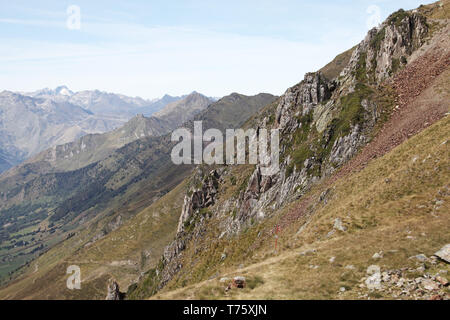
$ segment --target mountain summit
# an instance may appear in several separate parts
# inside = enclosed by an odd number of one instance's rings
[[[207,108],[213,101],[205,96],[201,94],[194,91],[190,94],[182,99],[168,104],[161,110],[153,114],[154,117],[170,122],[172,126],[176,127],[187,121],[194,115],[199,113]]]

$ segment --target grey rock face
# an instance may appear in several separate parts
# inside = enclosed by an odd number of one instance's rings
[[[353,127],[351,134],[337,139],[334,144],[330,156],[330,161],[336,165],[340,165],[344,163],[350,159],[362,145],[364,145],[366,141],[365,137],[361,133],[361,129],[359,125]]]
[[[258,165],[253,173],[250,178],[246,189],[242,196],[242,203],[240,209],[239,218],[241,218],[253,208],[258,200],[260,194],[261,184],[261,173]]]
[[[177,229],[177,233],[184,231],[184,225],[194,213],[200,209],[208,207],[214,204],[214,199],[217,192],[219,175],[218,171],[212,170],[203,182],[200,189],[193,189],[190,191],[191,195],[186,195],[184,201]]]
[[[435,257],[436,256],[444,261],[448,263],[450,263],[450,244],[447,244],[438,251],[435,253]]]
[[[123,300],[124,298],[124,294],[120,292],[118,283],[115,281],[113,280],[109,282],[107,289],[107,294],[105,300]]]
[[[353,53],[348,66],[342,71],[341,76],[344,76],[357,69],[358,61],[362,55],[366,55],[366,63],[367,70],[373,70],[375,74],[375,80],[380,81],[390,77],[397,67],[404,63],[414,50],[421,46],[425,41],[428,32],[428,28],[424,17],[416,13],[406,14],[400,21],[388,19],[379,28],[375,28],[369,31],[365,39],[358,46]]]
[[[380,27],[381,34],[377,34],[375,31],[369,32],[366,42],[369,44],[367,52],[368,69],[375,69],[375,76],[378,81],[388,78],[395,68],[395,64],[399,62],[401,63],[400,59],[408,57],[412,52],[416,48],[423,44],[426,35],[428,30],[425,19],[421,16],[417,14],[413,14],[405,17],[400,21],[393,22],[387,22]]]
[[[304,79],[300,84],[288,89],[281,99],[279,105],[277,106],[276,117],[279,129],[285,132],[291,132],[296,129],[297,122],[293,121],[292,110],[301,106],[301,111],[302,115],[308,114],[314,107],[330,98],[334,86],[325,78],[321,72],[315,73],[307,73]]]

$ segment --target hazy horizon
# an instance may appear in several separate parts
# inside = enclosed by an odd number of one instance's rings
[[[64,85],[73,91],[98,90],[147,99],[154,99],[166,95],[179,96],[194,91],[213,97],[220,97],[235,92],[252,95],[262,92],[281,95],[285,89],[300,81],[306,72],[315,71],[329,62],[337,55],[360,42],[368,31],[370,23],[379,19],[383,20],[392,12],[400,8],[411,9],[421,4],[419,0],[385,1],[342,1],[338,3],[329,0],[313,3],[305,1],[285,1],[276,3],[253,1],[207,2],[194,1],[153,2],[135,1],[131,3],[74,1],[45,1],[38,3],[17,2],[0,4],[0,39],[3,49],[0,53],[0,91],[5,90],[27,92]],[[70,9],[73,4],[80,10],[80,26],[70,27],[77,12]]]

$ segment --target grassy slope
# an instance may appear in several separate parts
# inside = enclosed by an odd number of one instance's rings
[[[181,185],[177,186],[190,171],[190,167],[171,165],[169,160],[164,165],[156,166],[160,168],[157,174],[132,184],[124,194],[112,198],[106,207],[96,214],[94,221],[88,226],[78,227],[76,236],[65,241],[42,256],[28,267],[21,270],[22,277],[0,291],[0,297],[17,298],[70,298],[74,297],[87,299],[98,298],[104,298],[106,279],[112,275],[119,279],[119,283],[124,289],[160,257],[163,249],[173,238],[185,191]],[[212,125],[219,126],[238,127],[250,116],[275,99],[272,95],[262,94],[252,97],[237,94],[234,96],[226,97],[213,105],[202,114],[206,121],[205,127]],[[143,228],[133,229],[132,233],[137,235],[136,239],[121,237],[119,242],[108,246],[109,241],[115,242],[115,232],[109,234],[88,250],[79,249],[102,229],[102,227],[119,214],[123,217],[128,218],[143,210],[138,216],[149,215],[151,211],[158,212],[163,209],[157,206],[161,204],[169,203],[170,214],[160,223],[158,219],[146,222]],[[65,290],[64,278],[67,258],[74,264],[91,261],[91,265],[83,263],[82,272],[86,278],[92,280],[86,287],[87,289],[76,293]],[[130,232],[130,227],[140,221],[133,218],[130,222],[126,222],[122,228],[116,231]],[[131,266],[125,265],[119,265],[112,268],[104,266],[114,261],[120,264],[127,260],[132,260]],[[142,266],[142,251],[151,250],[151,255]],[[153,200],[168,190],[173,190],[153,205],[149,207]],[[136,152],[136,157],[140,157],[143,162],[149,162],[141,152]],[[80,218],[75,218],[70,224],[78,225]],[[130,174],[131,169],[124,171],[124,175]],[[40,272],[34,273],[37,264]],[[117,180],[122,181],[119,171]],[[156,237],[148,235],[153,232]]]
[[[53,299],[57,298],[74,299],[92,298],[103,299],[106,291],[105,283],[111,277],[118,279],[121,286],[126,288],[131,282],[136,280],[140,273],[144,271],[158,260],[167,244],[173,237],[184,197],[185,189],[183,182],[165,196],[134,217],[124,226],[109,234],[104,238],[87,247],[77,249],[79,245],[76,240],[72,238],[60,244],[48,253],[34,261],[28,274],[0,291],[0,297],[8,299]],[[82,289],[73,291],[66,289],[65,281],[67,277],[65,273],[67,267],[72,264],[79,265],[81,269],[82,281]]]
[[[352,48],[342,53],[335,57],[332,61],[318,71],[321,71],[327,79],[333,79],[339,76],[339,75],[348,63],[355,48],[355,47]]]
[[[274,237],[269,234],[256,248],[249,259],[241,262],[250,264],[242,269],[236,268],[237,261],[223,264],[220,268],[220,276],[246,275],[252,285],[243,290],[233,290],[229,295],[225,295],[222,284],[216,279],[202,282],[180,289],[170,291],[166,289],[154,297],[158,299],[236,298],[241,299],[296,299],[357,298],[359,294],[357,284],[364,275],[368,266],[374,263],[371,256],[381,250],[386,253],[381,260],[376,262],[383,270],[414,266],[414,262],[407,258],[420,253],[431,255],[450,240],[450,214],[448,182],[450,178],[450,118],[447,117],[406,142],[384,156],[372,162],[362,171],[332,185],[330,198],[326,204],[319,203],[313,215],[307,214],[281,231],[281,252],[274,252]],[[333,220],[340,217],[347,228],[346,232],[339,231],[330,237],[326,236],[333,228]],[[289,210],[285,210],[264,223],[265,227],[277,224]],[[235,242],[246,243],[254,232],[250,231]],[[312,248],[317,249],[317,254],[303,256],[298,253]],[[321,186],[316,186],[308,196],[315,198],[320,194]],[[346,294],[339,294],[339,287],[347,287]],[[299,227],[307,221],[308,225],[298,234]],[[345,269],[346,265],[354,265],[354,270]],[[330,257],[336,257],[334,264],[329,262]],[[444,201],[440,207],[435,204],[439,200]],[[445,268],[450,271],[450,266],[439,266]],[[319,268],[311,269],[316,264]],[[438,271],[431,269],[431,273]]]
[[[428,5],[422,5],[419,7],[419,11],[423,14],[432,19],[449,19],[450,15],[450,0],[441,0]]]

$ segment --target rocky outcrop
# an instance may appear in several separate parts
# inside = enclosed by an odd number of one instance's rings
[[[241,218],[253,208],[258,200],[261,192],[261,171],[258,165],[253,173],[250,178],[245,192],[241,194],[242,203],[240,206],[240,212],[239,216]]]
[[[380,30],[374,30],[370,32],[366,40],[369,45],[367,49],[367,58],[368,68],[375,70],[375,77],[377,81],[381,81],[387,78],[399,68],[399,64],[406,64],[408,55],[409,57],[414,50],[422,45],[428,32],[428,29],[425,18],[415,13],[409,14],[403,11],[399,11],[395,13],[381,26]]]
[[[186,247],[186,244],[190,239],[198,237],[205,231],[202,228],[202,223],[207,217],[200,211],[214,205],[220,179],[223,169],[215,170],[210,171],[207,175],[203,177],[203,173],[199,168],[193,178],[194,187],[190,188],[185,198],[178,224],[176,237],[174,241],[165,248],[162,259],[163,268],[157,271],[157,276],[159,280],[158,288],[162,288],[182,267],[181,258],[182,253]],[[195,187],[198,183],[201,187]]]
[[[361,134],[361,128],[358,124],[352,128],[352,132],[348,135],[343,137],[339,137],[335,142],[332,148],[330,156],[330,162],[336,165],[340,165],[344,163],[350,159],[354,155],[358,149],[366,143],[366,139],[364,135]]]
[[[177,233],[181,233],[184,229],[190,218],[201,209],[206,208],[214,204],[214,199],[217,192],[218,184],[218,180],[220,176],[217,170],[212,170],[202,183],[200,188],[191,189],[185,197],[184,202],[177,229]]]
[[[124,300],[125,296],[125,294],[121,292],[120,292],[118,283],[114,280],[111,280],[108,284],[107,291],[107,295],[105,299],[106,300]]]
[[[276,119],[278,126],[278,128],[284,132],[292,132],[297,128],[297,124],[293,118],[291,113],[294,109],[297,115],[301,114],[306,115],[317,105],[324,102],[329,99],[334,88],[334,84],[330,83],[320,71],[316,73],[307,73],[301,83],[287,90],[285,94],[281,97],[280,102],[277,107],[276,114]]]
[[[348,65],[340,75],[345,76],[357,70],[361,57],[365,56],[365,60],[366,68],[373,73],[375,82],[379,82],[388,78],[399,69],[402,65],[406,64],[410,55],[425,42],[426,37],[428,34],[428,27],[426,22],[426,18],[416,13],[411,13],[400,10],[389,17],[380,27],[370,30],[365,38],[354,51]]]

